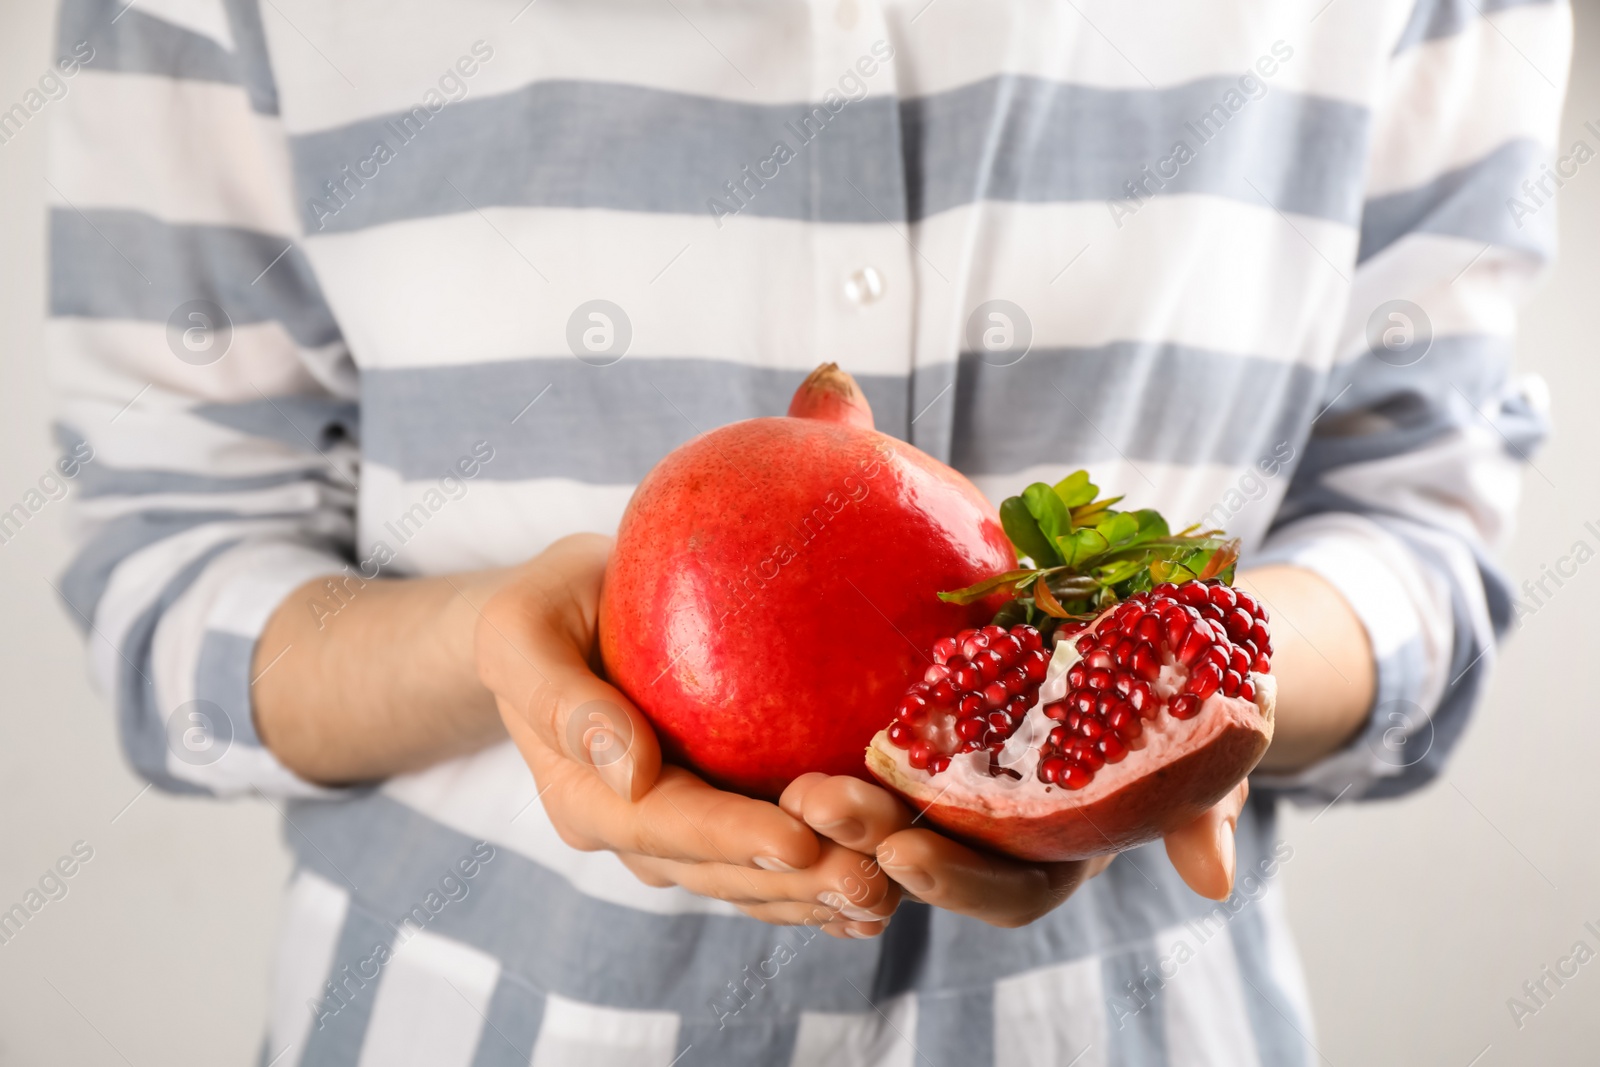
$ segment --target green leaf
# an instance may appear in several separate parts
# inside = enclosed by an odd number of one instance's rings
[[[1096,524],[1095,528],[1107,542],[1108,546],[1121,547],[1132,543],[1139,533],[1138,520],[1132,515],[1127,513],[1113,512]]]
[[[1061,560],[1052,543],[1041,530],[1039,524],[1021,497],[1011,497],[1004,500],[999,509],[1002,525],[1008,537],[1022,555],[1030,559],[1039,567],[1059,566]]]
[[[1152,578],[1156,583],[1169,582],[1180,584],[1194,578],[1196,572],[1175,561],[1158,559],[1151,562],[1149,569]]]
[[[1067,508],[1075,508],[1092,503],[1100,490],[1089,481],[1089,473],[1085,470],[1078,470],[1069,475],[1054,486],[1054,491]]]
[[[1170,536],[1170,529],[1164,518],[1156,511],[1152,509],[1142,509],[1129,514],[1137,521],[1139,533],[1135,541],[1140,543],[1155,538],[1165,538]]]
[[[1086,527],[1075,530],[1068,536],[1058,538],[1056,542],[1067,565],[1076,568],[1082,567],[1091,559],[1109,549],[1109,542],[1096,528]]]
[[[952,591],[942,591],[937,594],[940,599],[948,603],[967,604],[1003,590],[1010,592],[1012,587],[1026,579],[1031,579],[1038,575],[1036,571],[1029,569],[1019,569],[990,577],[967,587]]]
[[[1044,482],[1030,484],[1024,491],[1022,497],[1027,509],[1035,519],[1044,536],[1053,544],[1072,531],[1073,527],[1071,516],[1067,507],[1051,487]]]

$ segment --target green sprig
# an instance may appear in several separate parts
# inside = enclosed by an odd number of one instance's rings
[[[1164,518],[1154,510],[1118,511],[1112,508],[1122,497],[1101,498],[1087,471],[1079,470],[1052,486],[1042,482],[1029,485],[1021,495],[1008,498],[999,507],[1002,526],[1026,566],[999,574],[962,589],[938,593],[943,601],[966,605],[1004,592],[1012,598],[996,615],[995,623],[1008,626],[1026,622],[1051,630],[1065,619],[1088,620],[1123,599],[1161,583],[1217,578],[1231,583],[1238,556],[1238,540],[1226,538],[1221,530],[1202,530],[1196,525],[1173,534]]]

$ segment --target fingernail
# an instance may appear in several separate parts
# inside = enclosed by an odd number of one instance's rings
[[[909,866],[893,866],[879,862],[880,866],[888,876],[905,888],[913,892],[920,893],[931,890],[935,884],[933,878],[920,868]]]
[[[817,898],[820,903],[834,913],[843,913],[849,905],[848,899],[838,892],[822,892]]]
[[[882,917],[874,913],[869,909],[852,905],[847,905],[838,910],[848,919],[855,921],[879,921]]]
[[[1219,825],[1217,844],[1226,877],[1226,890],[1223,895],[1224,899],[1231,894],[1236,868],[1236,847],[1234,827],[1231,822],[1225,821]]]
[[[797,869],[784,861],[774,856],[761,855],[753,857],[753,863],[758,867],[767,871],[783,873],[791,873]]]
[[[865,834],[864,825],[858,820],[851,818],[847,818],[829,823],[812,826],[814,830],[837,842],[853,841],[857,840]]]
[[[624,800],[631,803],[633,799],[632,791],[635,765],[631,754],[626,754],[621,757],[604,762],[593,761],[594,768],[601,780]],[[591,741],[590,752],[592,758],[597,745]]]

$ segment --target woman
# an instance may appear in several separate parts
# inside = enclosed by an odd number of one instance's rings
[[[1507,372],[1516,303],[1549,254],[1552,214],[1538,161],[1554,139],[1569,26],[1562,6],[1349,0],[1291,11],[1269,3],[1129,9],[1019,2],[610,3],[326,4],[64,0],[60,49],[93,48],[60,108],[52,173],[52,337],[66,450],[92,449],[79,506],[88,534],[64,585],[136,769],[179,792],[260,795],[282,811],[295,857],[263,1063],[323,1063],[1302,1063],[1317,1055],[1273,874],[1294,853],[1274,838],[1274,804],[1394,796],[1431,780],[1466,722],[1509,608],[1491,557],[1514,503],[1518,461],[1542,435],[1540,413]],[[800,778],[777,806],[719,792],[661,758],[645,720],[595,671],[594,618],[608,540],[634,483],[673,446],[726,421],[780,411],[805,370],[830,359],[857,375],[884,429],[957,466],[994,499],[1085,465],[1103,486],[1182,521],[1203,518],[1244,538],[1244,581],[1273,608],[1281,690],[1276,739],[1253,783],[1165,844],[1090,864],[1032,865],[982,855],[919,825],[891,795],[853,779]],[[619,709],[595,731],[584,712],[598,700]]]

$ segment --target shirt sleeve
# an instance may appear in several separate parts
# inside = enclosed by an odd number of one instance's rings
[[[1554,154],[1570,47],[1570,13],[1565,4],[1419,0],[1391,58],[1387,89],[1376,111],[1356,270],[1333,372],[1283,506],[1255,562],[1288,562],[1317,572],[1344,593],[1366,628],[1377,658],[1377,695],[1365,729],[1345,749],[1293,776],[1256,775],[1255,782],[1306,803],[1398,796],[1433,779],[1461,735],[1513,616],[1511,586],[1493,559],[1508,534],[1524,472],[1547,431],[1543,382],[1513,376],[1511,366],[1517,309],[1554,252],[1555,199],[1563,163]]]
[[[357,453],[356,377],[345,343],[299,245],[287,147],[254,2],[163,5],[161,17],[115,0],[64,0],[57,60],[67,90],[56,106],[48,170],[50,279],[47,349],[60,400],[57,436],[76,486],[72,523],[75,554],[57,589],[86,638],[93,677],[114,703],[121,744],[135,770],[160,788],[187,793],[331,796],[287,771],[260,742],[251,715],[252,659],[263,624],[291,591],[310,578],[345,570],[352,553]]]

